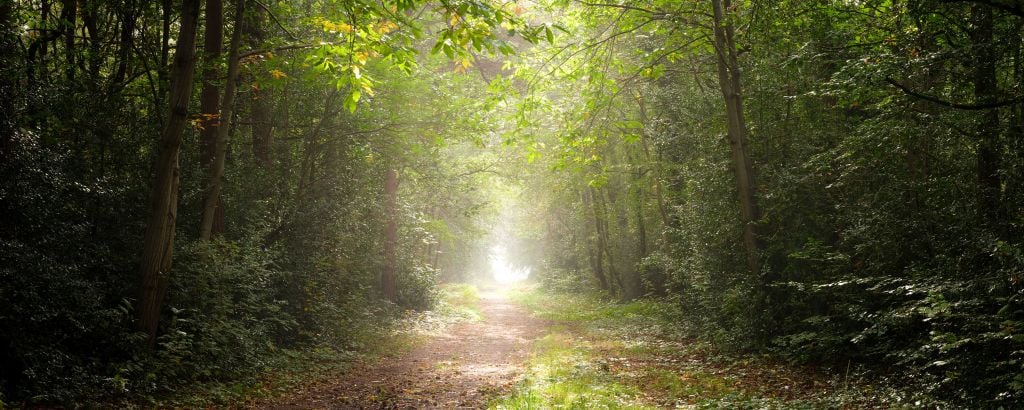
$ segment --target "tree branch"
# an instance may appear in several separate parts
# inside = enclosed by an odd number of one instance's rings
[[[251,56],[263,54],[271,52],[277,52],[291,50],[312,48],[317,46],[320,44],[298,44],[294,45],[290,45],[284,46],[268,49],[262,49],[252,50],[239,54],[237,58],[239,59],[243,59]]]
[[[952,108],[964,110],[984,110],[997,108],[1019,104],[1024,102],[1024,97],[1018,97],[1008,100],[977,104],[966,104],[950,102],[937,97],[924,94],[914,91],[890,78],[886,78],[887,82],[908,95],[940,105]]]
[[[258,0],[253,0],[257,5],[267,12],[270,17],[273,21],[291,40],[296,41],[299,39],[293,34],[285,27],[268,7]]]

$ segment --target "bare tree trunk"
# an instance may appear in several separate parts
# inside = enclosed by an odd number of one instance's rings
[[[603,254],[607,259],[608,263],[607,268],[607,274],[618,286],[619,291],[625,292],[626,290],[621,278],[616,269],[614,255],[610,248],[610,244],[607,208],[602,194],[595,188],[590,189],[595,209],[594,218],[597,231],[598,243],[598,259]]]
[[[755,183],[747,146],[747,130],[744,117],[743,108],[741,74],[734,41],[734,25],[727,14],[733,11],[729,0],[712,0],[714,31],[714,40],[717,57],[717,66],[720,87],[726,104],[727,130],[736,180],[743,227],[743,241],[747,256],[747,270],[752,273],[760,272],[760,252],[753,223],[761,218],[755,200]]]
[[[253,153],[257,165],[264,168],[269,166],[273,161],[273,133],[274,129],[273,114],[269,102],[272,97],[271,91],[264,89],[254,89],[251,98],[251,137]]]
[[[274,127],[273,114],[270,103],[273,95],[270,89],[259,88],[254,82],[250,102],[251,141],[253,154],[256,164],[262,168],[269,167],[273,160],[273,137]],[[263,46],[265,35],[263,28],[263,23],[266,19],[265,10],[259,7],[246,14],[245,35],[245,40],[250,48],[257,49]]]
[[[17,127],[16,110],[16,100],[20,86],[19,77],[15,73],[18,45],[18,35],[14,28],[14,2],[0,1],[0,163],[6,163],[12,155],[15,148],[14,134]]]
[[[138,318],[137,328],[148,335],[148,343],[151,347],[155,340],[162,305],[172,264],[179,185],[179,174],[178,160],[184,132],[188,119],[188,111],[195,70],[195,46],[200,0],[182,0],[182,15],[171,74],[172,80],[169,113],[160,140],[160,144],[155,166],[156,180],[153,189],[140,266],[140,283],[138,307],[136,311]]]
[[[393,169],[388,169],[384,186],[384,209],[385,221],[383,259],[383,266],[380,283],[382,293],[386,299],[393,302],[397,301],[397,289],[396,280],[397,260],[396,251],[398,231],[397,224],[397,197],[399,181],[397,171]]]
[[[208,185],[204,204],[200,229],[200,239],[209,240],[213,234],[218,233],[214,228],[217,221],[218,209],[221,214],[219,231],[223,231],[223,207],[221,195],[222,181],[224,172],[231,120],[233,116],[234,102],[240,67],[238,56],[240,45],[245,6],[245,0],[237,0],[235,26],[233,33],[228,58],[228,73],[221,103],[220,119],[217,131],[212,160],[208,169]]]
[[[75,76],[76,57],[75,44],[75,30],[77,22],[77,17],[78,5],[77,0],[64,0],[62,3],[63,10],[62,15],[64,15],[60,23],[63,32],[65,45],[64,48],[66,63],[65,71],[68,82],[74,82]]]
[[[983,114],[978,132],[979,138],[976,157],[979,194],[979,213],[984,223],[1001,231],[1003,224],[1003,215],[1001,203],[1001,179],[999,173],[1001,165],[999,153],[1000,118],[998,109],[989,109]],[[980,103],[990,103],[996,100],[998,95],[998,87],[996,73],[997,58],[993,42],[993,13],[990,6],[974,3],[971,9],[971,18],[973,25],[971,40],[974,50],[974,92],[976,100]]]
[[[119,35],[117,60],[115,72],[111,77],[109,88],[111,91],[122,84],[126,79],[134,41],[134,36],[136,20],[136,9],[135,0],[128,0],[121,11],[121,29]]]
[[[582,197],[592,214],[595,228],[594,233],[594,240],[589,242],[587,246],[588,254],[588,259],[592,272],[597,280],[601,290],[610,291],[609,285],[604,271],[601,253],[602,248],[600,232],[600,223],[598,219],[598,212],[593,198],[589,195],[583,193]]]
[[[223,0],[207,0],[205,7],[205,21],[203,55],[202,88],[200,92],[201,129],[199,141],[200,162],[206,171],[207,187],[211,185],[219,129],[222,123],[220,115],[220,90],[217,84],[220,74],[218,65],[222,56],[224,24],[223,5]],[[219,196],[213,215],[213,227],[223,226],[223,209]],[[207,239],[218,230],[211,228],[211,233],[206,233],[201,222],[200,239]],[[204,200],[204,207],[202,213],[202,220],[206,219],[207,213]]]
[[[643,174],[638,168],[634,172],[635,197],[636,201],[635,213],[637,228],[639,250],[638,251],[638,259],[644,259],[648,254],[648,244],[646,220],[644,213],[644,208],[647,201],[646,196],[646,192],[643,185]]]

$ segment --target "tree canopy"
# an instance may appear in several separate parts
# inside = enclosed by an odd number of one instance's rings
[[[678,326],[724,351],[758,352],[791,362],[862,371],[892,380],[951,406],[1017,408],[1024,400],[1024,9],[1012,0],[708,1],[280,0],[15,0],[0,3],[0,367],[0,406],[143,400],[272,368],[284,352],[327,351],[342,354],[364,348],[366,330],[386,327],[406,310],[432,309],[441,283],[488,281],[495,246],[544,289],[596,294],[613,301],[658,300],[672,305]]]

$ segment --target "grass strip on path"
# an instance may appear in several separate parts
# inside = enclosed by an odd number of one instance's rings
[[[512,292],[511,297],[535,315],[552,323],[547,335],[536,344],[534,356],[527,362],[525,375],[513,393],[492,402],[491,409],[550,409],[745,408],[911,408],[923,405],[910,399],[912,395],[893,388],[851,379],[845,374],[829,374],[819,369],[784,364],[762,355],[728,354],[716,351],[709,344],[686,336],[672,318],[677,309],[666,303],[646,300],[627,303],[613,303],[590,294],[557,294],[526,287]]]

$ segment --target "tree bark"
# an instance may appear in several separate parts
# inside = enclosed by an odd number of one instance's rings
[[[188,122],[188,111],[195,71],[195,46],[200,0],[182,0],[182,17],[171,72],[172,82],[168,115],[161,137],[155,167],[156,179],[151,198],[150,209],[144,241],[140,267],[139,303],[136,311],[138,319],[137,328],[148,335],[148,345],[152,346],[155,340],[163,301],[172,264],[180,174],[178,164],[179,154],[185,128]]]
[[[603,267],[603,263],[601,253],[603,248],[601,242],[600,225],[596,205],[591,195],[583,194],[582,196],[584,201],[590,210],[593,217],[594,225],[594,240],[589,242],[587,246],[588,254],[588,261],[592,272],[596,279],[601,290],[610,291],[609,285]]]
[[[989,109],[982,115],[978,133],[979,137],[976,154],[977,180],[979,191],[979,214],[984,223],[999,230],[1002,225],[1003,214],[1001,210],[1001,180],[999,173],[1001,164],[999,153],[1000,119],[998,108]],[[972,31],[971,36],[974,52],[974,91],[976,102],[982,104],[994,102],[998,96],[998,89],[996,73],[996,55],[993,42],[993,13],[989,5],[973,4],[971,8]]]
[[[754,224],[761,217],[755,201],[755,193],[756,187],[748,151],[747,132],[743,110],[741,74],[734,41],[734,26],[727,14],[733,10],[729,0],[712,0],[714,41],[717,57],[717,68],[720,87],[725,101],[728,138],[730,145],[743,227],[743,240],[746,253],[747,270],[754,275],[760,272],[760,251],[756,236]]]
[[[62,14],[64,16],[60,22],[65,41],[64,49],[66,61],[65,72],[68,83],[74,82],[75,78],[76,55],[75,48],[75,31],[77,20],[78,5],[77,0],[63,0],[62,5],[63,9]]]
[[[396,251],[398,231],[397,226],[397,198],[399,182],[397,170],[393,169],[388,169],[385,180],[384,189],[384,210],[385,222],[383,256],[383,267],[380,282],[381,291],[386,299],[393,302],[397,302],[397,287],[396,280],[397,260]]]
[[[222,0],[207,0],[205,7],[205,22],[203,52],[202,88],[200,92],[201,129],[199,141],[200,161],[206,172],[207,184],[207,190],[211,184],[217,144],[219,127],[222,122],[220,116],[220,90],[217,84],[220,74],[218,66],[222,57],[224,21]],[[223,227],[223,208],[219,196],[213,214],[213,227],[209,233],[203,230],[203,221],[201,223],[200,238],[206,240],[210,235],[221,232],[217,227]],[[207,217],[205,200],[201,221]]]
[[[599,190],[591,187],[590,191],[595,209],[594,216],[597,233],[598,251],[598,258],[606,257],[608,262],[607,268],[607,274],[618,286],[618,291],[625,292],[626,290],[621,278],[616,269],[615,261],[613,252],[611,251],[607,208],[603,196]]]
[[[0,162],[7,163],[12,155],[15,147],[14,134],[17,127],[16,99],[19,93],[20,85],[18,80],[19,76],[15,74],[17,54],[18,36],[13,25],[14,9],[14,2],[0,1]]]
[[[269,166],[273,161],[273,137],[274,127],[273,114],[270,103],[273,95],[270,89],[260,88],[254,81],[250,101],[251,140],[253,155],[257,166],[264,168]],[[265,10],[258,7],[246,14],[245,32],[246,36],[245,40],[251,49],[258,49],[263,46],[265,35],[262,24],[265,20]]]
[[[233,32],[228,57],[228,72],[222,100],[220,106],[220,120],[216,129],[217,133],[212,155],[207,174],[208,184],[204,204],[200,229],[200,239],[209,240],[214,234],[218,234],[223,231],[223,205],[221,196],[222,182],[225,166],[228,141],[240,66],[238,55],[240,45],[245,6],[245,0],[238,0],[236,8],[235,28]],[[220,215],[218,225],[218,211]],[[219,225],[220,229],[214,229]]]
[[[126,79],[134,41],[134,36],[136,20],[136,9],[135,0],[127,0],[121,11],[121,29],[119,35],[118,49],[116,69],[111,77],[109,89],[113,90],[121,85]]]

